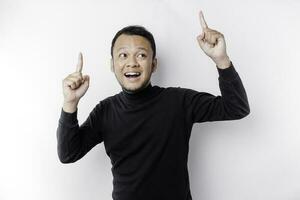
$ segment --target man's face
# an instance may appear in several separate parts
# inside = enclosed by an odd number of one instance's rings
[[[111,69],[114,73],[118,81],[122,88],[129,92],[136,92],[146,87],[150,82],[151,74],[156,70],[157,62],[156,58],[153,59],[153,52],[149,41],[145,38],[141,36],[135,35],[131,35],[121,34],[117,39],[114,45],[113,52],[113,57],[111,61]]]

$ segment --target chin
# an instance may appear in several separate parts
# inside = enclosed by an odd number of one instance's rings
[[[147,84],[145,83],[140,84],[136,83],[137,84],[128,84],[124,85],[123,83],[122,88],[123,88],[127,91],[130,92],[135,93],[133,92],[137,92],[145,87],[146,87]]]
[[[129,92],[135,92],[139,91],[142,87],[141,85],[139,86],[130,86],[132,87],[128,86],[123,86],[124,89]]]

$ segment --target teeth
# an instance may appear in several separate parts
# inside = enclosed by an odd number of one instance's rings
[[[125,73],[125,75],[140,75],[140,73],[138,72],[129,72]]]

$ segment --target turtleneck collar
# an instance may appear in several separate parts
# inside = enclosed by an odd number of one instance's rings
[[[122,92],[121,93],[122,97],[128,102],[128,101],[133,102],[143,102],[152,97],[156,94],[157,88],[156,86],[152,86],[151,81],[145,88],[139,91],[134,93],[130,93],[122,88]]]

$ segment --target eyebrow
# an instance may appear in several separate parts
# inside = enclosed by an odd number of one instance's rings
[[[148,49],[143,47],[139,47],[137,48],[143,50],[148,51]],[[121,47],[116,50],[119,51],[122,49],[126,49],[128,47]]]

